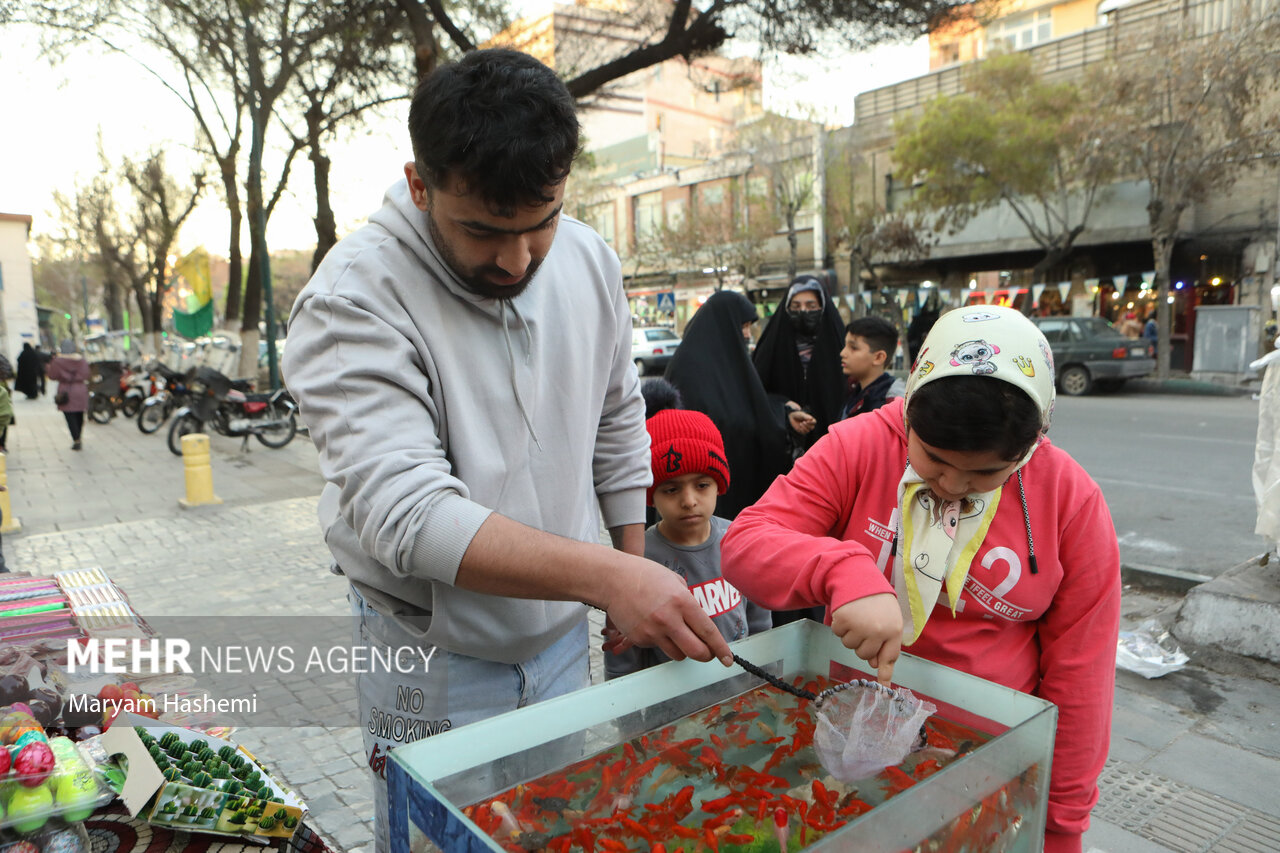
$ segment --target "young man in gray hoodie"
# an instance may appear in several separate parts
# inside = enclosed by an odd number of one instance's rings
[[[356,644],[419,650],[414,672],[367,672],[358,677],[362,729],[375,783],[377,849],[386,849],[386,751],[406,742],[588,685],[586,603],[602,609],[631,644],[660,647],[670,657],[733,662],[726,643],[678,576],[643,557],[645,493],[651,478],[643,402],[630,356],[630,319],[617,256],[588,226],[561,214],[564,183],[580,144],[574,100],[552,71],[525,54],[496,48],[473,52],[422,81],[410,107],[409,126],[415,158],[368,223],[332,249],[293,306],[283,370],[316,446],[327,483],[319,503],[320,521],[337,570],[349,578]],[[597,544],[601,513],[615,549]]]

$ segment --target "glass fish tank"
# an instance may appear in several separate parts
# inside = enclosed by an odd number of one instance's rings
[[[1057,711],[1051,703],[903,653],[894,670],[895,684],[936,706],[903,761],[852,781],[841,781],[824,766],[813,745],[818,713],[812,701],[798,698],[739,668],[691,661],[672,662],[393,749],[387,769],[392,849],[400,853],[437,849],[448,851],[578,851],[612,853],[627,851],[857,851],[978,853],[1036,851],[1042,848]],[[803,620],[730,644],[734,652],[777,677],[815,693],[830,684],[874,678],[874,672],[819,623]]]

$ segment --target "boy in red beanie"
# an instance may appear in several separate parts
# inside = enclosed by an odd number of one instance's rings
[[[721,435],[709,417],[698,411],[664,408],[645,421],[649,433],[653,484],[648,491],[648,503],[656,509],[660,520],[645,532],[645,556],[680,574],[703,609],[729,642],[772,627],[770,612],[750,602],[720,575],[720,541],[730,522],[714,515],[718,495],[725,493],[729,485],[729,470]],[[616,633],[606,632],[605,676],[611,679],[670,660],[659,648],[628,647],[615,652],[621,639]]]

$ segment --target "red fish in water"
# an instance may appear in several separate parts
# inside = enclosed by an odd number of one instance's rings
[[[887,796],[893,796],[914,785],[916,780],[898,768],[893,766],[889,766],[884,769],[883,774],[887,777],[888,783],[882,787]]]
[[[916,765],[911,774],[917,781],[924,779],[941,769],[941,766],[936,759],[928,759]]]

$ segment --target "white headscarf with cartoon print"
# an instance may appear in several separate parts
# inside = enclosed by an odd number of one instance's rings
[[[908,462],[898,489],[900,543],[892,577],[904,620],[903,643],[908,646],[920,636],[945,583],[953,616],[968,570],[998,508],[1003,487],[969,496],[963,501],[940,501]],[[944,377],[973,375],[1009,382],[1027,393],[1038,406],[1042,415],[1041,434],[1048,433],[1055,398],[1053,361],[1049,345],[1037,327],[1017,310],[998,306],[973,306],[952,310],[938,319],[924,342],[907,382],[903,421],[913,393],[926,384]],[[1026,465],[1038,445],[1037,441],[1014,470]]]

